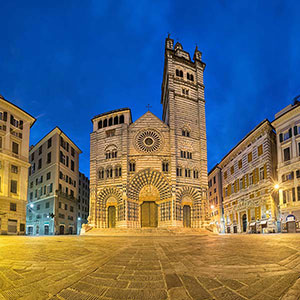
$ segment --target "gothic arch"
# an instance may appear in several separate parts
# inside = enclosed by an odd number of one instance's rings
[[[147,185],[152,185],[158,189],[160,196],[160,200],[171,198],[171,190],[168,182],[162,173],[158,171],[149,168],[143,170],[139,172],[134,176],[129,184],[128,191],[128,198],[132,199],[133,200],[138,201],[139,195],[140,192],[143,187]]]
[[[181,203],[184,197],[189,197],[192,199],[193,203],[193,204],[198,203],[198,204],[201,203],[201,194],[199,190],[196,190],[196,189],[189,186],[185,186],[183,187],[177,191],[176,196],[176,197],[180,202]]]
[[[115,197],[117,200],[118,204],[122,202],[122,195],[121,191],[117,188],[108,187],[103,189],[98,193],[97,200],[104,205],[106,205],[106,203],[107,199],[111,197]]]

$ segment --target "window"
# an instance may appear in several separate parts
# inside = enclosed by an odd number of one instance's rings
[[[15,203],[10,203],[10,211],[17,211],[17,204]]]
[[[37,210],[40,210],[40,204],[37,205]]]
[[[52,138],[49,138],[47,143],[47,147],[50,148],[52,145]]]
[[[69,164],[69,156],[66,156],[66,165],[68,168]]]
[[[296,177],[299,178],[300,178],[300,170],[296,170]]]
[[[129,171],[131,172],[135,172],[136,168],[136,166],[135,162],[130,162],[129,165]]]
[[[193,74],[191,74],[187,73],[187,79],[191,81],[194,81],[194,77]]]
[[[290,159],[290,148],[288,147],[289,148],[285,148],[284,151],[284,161],[289,161]]]
[[[216,184],[216,177],[214,175],[213,179],[213,183]]]
[[[47,162],[48,164],[51,163],[51,153],[50,151],[47,155]]]
[[[176,170],[176,175],[178,176],[182,176],[182,169],[179,167],[177,167]]]
[[[253,183],[253,173],[250,173],[249,176],[249,185],[252,185]]]
[[[102,167],[98,172],[98,178],[100,179],[104,179],[104,170]]]
[[[11,173],[19,174],[18,173],[18,167],[14,165],[11,165]]]
[[[225,171],[224,174],[224,179],[227,179],[227,171]]]
[[[239,190],[242,190],[243,188],[243,180],[241,177],[239,180]]]
[[[48,202],[45,203],[45,208],[49,208],[50,207],[50,203]]]
[[[183,77],[183,71],[178,69],[176,69],[176,76],[181,77]]]
[[[120,122],[118,123],[123,124],[124,122],[124,115],[121,115],[120,118]]]
[[[49,187],[49,193],[52,193],[53,189],[53,183],[51,183]]]
[[[42,159],[39,159],[38,162],[38,169],[41,169],[42,167]]]
[[[71,147],[71,156],[74,157],[75,157],[75,151],[73,147]]]
[[[31,155],[31,161],[35,160],[34,159],[34,151]]]
[[[62,203],[60,201],[59,203],[59,208],[63,207],[62,206]]]
[[[73,160],[71,160],[71,169],[73,172],[75,168],[75,164]]]
[[[261,167],[259,170],[259,180],[261,180],[265,179],[264,172],[265,174],[264,169],[264,167]]]
[[[35,163],[33,163],[32,166],[32,174],[35,173]]]
[[[263,153],[263,145],[259,145],[258,148],[258,156],[261,156]]]
[[[11,188],[10,189],[11,193],[15,193],[16,195],[17,191],[17,181],[13,180],[11,180]]]
[[[30,188],[33,188],[33,181],[31,181],[30,184]]]
[[[70,206],[70,212],[73,212],[74,210],[73,206]]]
[[[65,210],[69,209],[68,208],[68,205],[66,203],[65,205]]]
[[[19,152],[19,144],[15,142],[12,142],[12,151],[14,154],[18,154]]]
[[[232,175],[234,172],[234,166],[231,166],[231,170],[230,168],[231,172]]]
[[[191,177],[191,170],[189,169],[185,169],[185,177]]]
[[[162,171],[164,172],[168,172],[169,170],[169,163],[167,162],[162,162]]]
[[[111,137],[115,136],[115,129],[111,130],[107,130],[106,133],[106,137]]]
[[[113,171],[111,167],[108,167],[106,170],[106,177],[108,178],[112,178],[113,176]]]
[[[195,179],[198,179],[199,178],[199,174],[198,170],[194,170],[193,174]]]
[[[251,151],[248,155],[248,162],[251,162],[252,160],[252,153]]]
[[[60,162],[64,164],[65,164],[65,156],[61,150],[60,152]]]
[[[189,95],[189,90],[185,88],[182,88],[182,94],[185,95]]]
[[[239,160],[238,163],[239,170],[240,169],[242,168],[242,160]]]
[[[38,152],[39,150],[39,155],[42,154],[42,145],[40,146]]]
[[[48,180],[51,179],[51,172],[48,172],[46,175],[46,179]]]
[[[297,196],[298,194],[297,199],[299,202],[300,200],[300,186],[298,186],[297,189]]]
[[[98,123],[98,129],[101,129],[103,127],[103,123],[101,119]]]

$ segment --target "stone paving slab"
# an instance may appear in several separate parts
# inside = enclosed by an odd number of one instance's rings
[[[39,300],[47,299],[58,300],[72,299],[79,300],[115,299],[176,300],[238,300],[242,299],[261,300],[273,300],[277,299],[292,300],[300,300],[300,235],[228,235],[220,236],[205,234],[183,235],[148,236],[74,236],[24,237],[0,236],[0,300],[6,299]]]

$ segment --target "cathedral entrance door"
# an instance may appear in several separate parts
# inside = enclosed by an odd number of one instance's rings
[[[111,228],[115,228],[116,224],[116,210],[115,206],[109,206],[108,209],[108,227]]]
[[[188,205],[184,205],[183,210],[183,226],[186,227],[191,227],[191,207]]]
[[[157,204],[153,201],[146,201],[141,204],[141,227],[157,227],[158,223],[158,211]]]

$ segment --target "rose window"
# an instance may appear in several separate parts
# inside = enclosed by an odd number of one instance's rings
[[[146,130],[139,133],[138,134],[136,138],[136,145],[138,149],[139,150],[145,152],[149,152],[147,153],[158,151],[161,146],[161,137],[159,133],[153,130]]]

